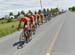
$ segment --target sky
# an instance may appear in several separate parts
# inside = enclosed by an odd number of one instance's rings
[[[24,10],[26,11],[30,10],[34,11],[35,10],[41,9],[40,6],[40,0],[0,0],[0,17],[4,16],[8,14],[10,14],[8,13],[12,11],[15,15],[18,11]],[[68,7],[75,6],[75,0],[42,0],[42,4],[43,8],[52,8],[57,7],[61,9],[63,9],[61,8],[67,9]]]

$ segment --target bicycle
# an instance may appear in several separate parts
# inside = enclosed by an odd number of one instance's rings
[[[19,39],[20,41],[24,40],[24,41],[28,42],[29,38],[31,35],[31,30],[28,30],[26,27],[21,34]]]
[[[29,38],[32,36],[31,31],[26,28],[25,28],[20,35],[19,40],[20,43],[21,41],[20,45],[17,46],[17,49],[19,49],[19,47],[23,48],[23,45],[21,44],[27,43],[32,40]]]

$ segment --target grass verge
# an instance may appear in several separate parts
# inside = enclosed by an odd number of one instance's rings
[[[18,21],[14,22],[13,22],[2,24],[0,24],[0,38],[4,37],[5,36],[14,32],[17,31],[18,23]]]

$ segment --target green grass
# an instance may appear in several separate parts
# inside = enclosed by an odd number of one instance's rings
[[[8,20],[6,19],[2,20],[0,20],[0,24],[4,24],[7,23]],[[16,19],[12,19],[11,23],[12,22],[16,22],[18,20]]]
[[[71,12],[75,12],[75,11],[71,11]]]
[[[0,24],[6,23],[8,21],[4,20],[0,20]]]
[[[75,12],[75,10],[70,10],[68,11]]]
[[[16,22],[12,22],[1,24],[0,25],[0,38],[12,33],[16,31],[17,31],[18,23],[18,21],[14,21]]]

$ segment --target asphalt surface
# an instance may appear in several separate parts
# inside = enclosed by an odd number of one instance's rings
[[[19,39],[18,41],[21,32],[23,31],[21,30],[22,31],[18,31],[12,34],[0,39],[0,55],[75,55],[75,42],[74,41],[75,37],[74,32],[75,34],[75,28],[74,30],[75,26],[74,23],[75,19],[74,16],[75,18],[75,13],[67,12],[63,14],[55,17],[51,19],[51,20],[37,28],[36,34],[31,37],[33,37],[32,41],[27,44],[25,43],[23,48],[21,49],[17,49],[17,45],[19,44]]]
[[[66,14],[65,19],[65,21],[60,33],[59,34],[58,38],[55,44],[51,54],[54,55],[75,55],[75,13],[70,13],[69,11],[69,14]]]

